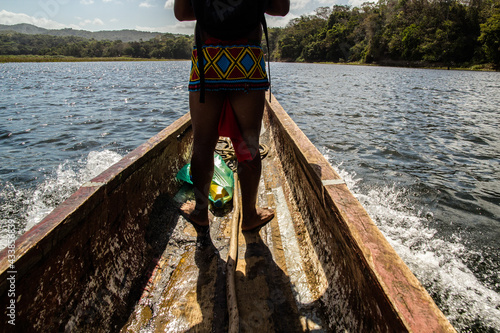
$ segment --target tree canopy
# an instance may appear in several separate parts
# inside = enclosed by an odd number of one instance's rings
[[[359,7],[339,6],[319,8],[315,14],[303,16],[293,20],[283,29],[273,32],[273,56],[275,60],[316,62],[320,61],[339,62],[389,63],[394,62],[404,63],[419,62],[464,66],[489,62],[500,67],[500,0],[379,0],[379,3],[365,3]]]
[[[31,35],[12,32],[0,33],[0,55],[57,55],[77,57],[121,57],[171,59],[189,59],[191,55],[191,51],[193,43],[192,37],[184,36],[176,36],[169,34],[165,34],[147,41],[133,42],[111,41],[101,41],[79,37],[67,36]]]

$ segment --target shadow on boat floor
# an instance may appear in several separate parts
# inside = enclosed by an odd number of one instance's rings
[[[229,319],[227,310],[226,291],[226,266],[229,244],[232,213],[230,204],[224,211],[217,211],[208,233],[200,233],[188,222],[178,214],[179,202],[185,201],[188,189],[184,188],[174,199],[161,198],[151,213],[151,222],[154,227],[149,231],[148,237],[154,253],[154,259],[140,289],[135,295],[135,304],[120,332],[208,332],[227,332]],[[269,225],[262,229],[260,233],[239,233],[238,260],[236,270],[236,284],[240,326],[240,332],[292,332],[305,331],[290,279],[281,266],[285,265],[281,247],[276,241],[277,222],[273,221]],[[261,193],[259,200],[262,206],[272,206],[275,204],[267,201],[265,193]]]
[[[174,198],[160,198],[150,215],[152,228],[148,234],[155,260],[151,264],[151,268],[135,298],[135,305],[120,332],[228,332],[229,320],[226,292],[227,280],[226,267],[231,232],[232,204],[221,210],[214,211],[215,217],[207,234],[199,234],[194,227],[178,213],[179,204],[194,197],[190,185],[184,185]],[[235,276],[236,293],[240,332],[322,332],[326,326],[321,304],[318,300],[326,280],[318,268],[319,264],[304,248],[309,247],[304,230],[300,236],[295,234],[300,217],[295,206],[287,199],[289,191],[274,150],[268,136],[264,134],[263,142],[271,148],[268,155],[263,161],[263,170],[259,190],[258,204],[263,207],[272,207],[276,212],[275,218],[259,232],[238,234],[238,255]],[[311,289],[311,283],[317,286]]]

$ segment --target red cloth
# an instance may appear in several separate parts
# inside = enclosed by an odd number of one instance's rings
[[[249,160],[249,161],[253,160],[253,157],[241,134],[239,126],[235,117],[233,109],[230,103],[229,98],[226,98],[220,118],[218,128],[219,136],[229,137],[231,139],[236,155],[238,162],[243,162]]]

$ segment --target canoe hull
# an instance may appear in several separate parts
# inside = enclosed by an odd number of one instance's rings
[[[186,115],[128,155],[103,173],[82,187],[41,222],[16,240],[16,261],[10,269],[6,250],[1,251],[0,304],[8,304],[10,300],[7,283],[8,271],[15,271],[16,289],[16,329],[23,332],[38,331],[93,331],[97,326],[103,331],[115,331],[127,318],[127,311],[134,300],[134,291],[140,290],[144,276],[153,257],[157,231],[165,226],[151,224],[151,216],[156,206],[162,205],[162,199],[173,196],[180,186],[175,179],[175,173],[189,160],[191,143],[190,118]],[[12,328],[5,324],[2,331]]]
[[[0,253],[0,304],[10,304],[8,275],[15,269],[16,329],[24,332],[37,331],[134,331],[134,327],[144,327],[146,321],[155,322],[156,327],[169,327],[168,318],[180,317],[183,325],[198,320],[198,328],[228,327],[225,309],[195,302],[205,298],[210,303],[212,290],[223,290],[224,256],[227,241],[226,222],[217,220],[214,228],[221,229],[215,261],[200,261],[197,245],[185,243],[190,236],[175,236],[189,231],[187,225],[179,219],[173,200],[181,185],[174,176],[189,161],[192,147],[192,133],[189,115],[185,115],[100,175],[82,187],[41,222],[18,239],[15,244],[16,261],[10,266],[7,248]],[[246,250],[238,264],[236,290],[245,297],[237,301],[240,308],[240,329],[249,331],[256,312],[244,298],[254,297],[261,310],[274,301],[274,324],[261,327],[306,330],[320,322],[322,331],[430,332],[454,332],[453,328],[415,277],[388,243],[363,208],[328,162],[273,98],[266,106],[262,138],[269,147],[270,157],[263,161],[264,194],[268,204],[285,206],[263,233],[262,239],[245,236]],[[252,257],[251,248],[271,260],[266,264],[279,274],[281,280],[290,282],[278,296],[270,284],[267,293],[259,293],[267,287],[260,287],[254,292],[247,287],[263,279],[252,268],[253,263],[265,264],[262,257]],[[173,278],[182,279],[182,265],[193,273],[189,277],[193,289],[176,289]],[[186,250],[176,264],[169,260],[169,246],[176,242]],[[278,323],[284,305],[301,319],[287,323]],[[190,295],[189,313],[177,314],[185,301],[174,295]],[[148,304],[155,296],[166,309],[151,313],[158,306]],[[201,298],[192,296],[202,289],[204,294]],[[208,271],[216,271],[215,278],[208,275]],[[148,292],[156,285],[161,291]],[[178,265],[170,274],[168,268]],[[11,327],[3,326],[0,330],[6,331]]]
[[[329,319],[329,329],[333,331],[352,331],[403,332],[407,331],[420,332],[455,332],[453,328],[426,291],[389,244],[361,205],[328,162],[286,113],[273,97],[265,117],[265,127],[272,130],[272,140],[290,191],[304,226],[296,226],[296,233],[302,228],[306,230],[327,281],[327,285],[320,299]]]

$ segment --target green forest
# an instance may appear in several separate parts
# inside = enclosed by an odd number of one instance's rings
[[[80,37],[68,36],[31,35],[12,32],[0,33],[0,55],[28,55],[51,56],[61,56],[81,58],[108,57],[154,58],[161,59],[190,59],[193,42],[193,38],[188,36],[175,36],[171,34],[166,34],[147,41],[132,42],[112,41],[100,41],[93,39],[88,39]]]
[[[500,69],[500,0],[381,0],[376,3],[367,2],[358,7],[340,6],[318,8],[314,14],[293,19],[285,28],[273,28],[269,30],[269,41],[272,61],[358,63],[407,66],[482,67]],[[23,55],[85,57],[121,57],[163,59],[189,59],[194,37],[165,34],[150,40],[136,42],[100,41],[78,37],[60,37],[44,35],[29,35],[3,31],[0,35],[0,55]]]
[[[407,64],[415,63],[467,66],[488,63],[500,66],[500,0],[433,0],[381,0],[377,3],[366,3],[359,7],[335,6],[331,8],[319,8],[314,15],[301,17],[292,21],[285,29],[273,33],[277,34],[277,45],[273,55],[281,61],[331,62],[355,62],[388,64],[392,63]]]

